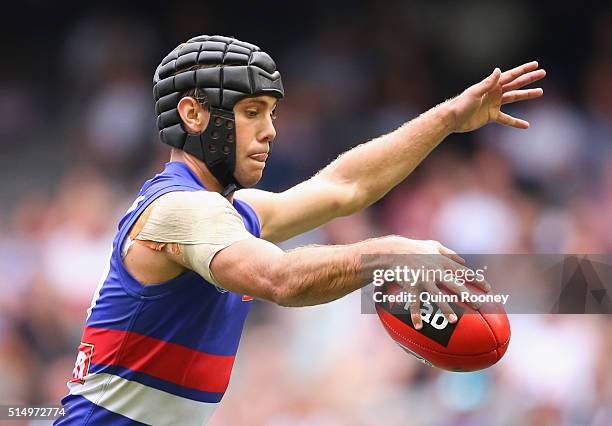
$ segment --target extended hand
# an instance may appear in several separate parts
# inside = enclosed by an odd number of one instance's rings
[[[499,110],[502,105],[515,102],[537,98],[544,94],[541,88],[518,90],[525,86],[541,79],[547,74],[544,69],[538,69],[538,63],[533,61],[502,73],[499,68],[495,68],[492,74],[480,82],[470,87],[456,97],[447,102],[453,113],[455,120],[454,132],[468,132],[479,128],[490,122],[495,122],[505,125],[525,129],[529,127],[529,122],[513,117]]]
[[[449,271],[455,276],[469,277],[477,275],[471,270],[472,274],[466,273],[469,269],[465,264],[465,260],[452,250],[435,241],[412,240],[407,238],[395,236],[390,236],[376,241],[380,248],[384,246],[383,255],[402,255],[398,257],[390,256],[388,269],[392,270],[396,267],[407,267],[415,271],[423,271],[417,281],[409,283],[404,282],[398,282],[408,294],[412,294],[413,303],[410,303],[410,313],[412,321],[416,329],[422,329],[422,320],[420,315],[421,301],[421,293],[428,293],[432,295],[443,295],[440,285],[445,287],[451,293],[458,295],[464,293],[470,295],[471,291],[465,285],[457,283],[455,279],[445,280],[437,280],[437,278],[448,276]],[[444,301],[435,302],[447,320],[452,323],[457,322],[457,317],[450,305]],[[487,294],[491,291],[491,285],[485,280],[466,280]],[[468,304],[475,309],[479,309],[481,304],[473,302]]]

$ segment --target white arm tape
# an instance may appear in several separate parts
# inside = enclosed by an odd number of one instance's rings
[[[184,260],[188,267],[213,284],[218,285],[210,270],[210,263],[216,253],[236,242],[255,237],[245,228],[242,218],[229,201],[218,193],[203,191],[179,191],[169,193],[162,196],[156,201],[146,223],[136,239],[165,243],[178,243]]]

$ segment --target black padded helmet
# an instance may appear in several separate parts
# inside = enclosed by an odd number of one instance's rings
[[[171,146],[185,151],[204,161],[211,172],[224,187],[223,194],[225,196],[242,187],[234,176],[236,157],[236,143],[234,105],[243,98],[252,96],[269,95],[279,99],[285,96],[280,74],[272,58],[255,45],[224,36],[210,36],[202,35],[191,39],[177,47],[165,57],[157,68],[153,79],[155,106],[160,137],[163,142]],[[201,134],[189,134],[184,129],[177,108],[183,93],[191,89],[197,89],[205,94],[210,112],[210,120],[206,129]]]

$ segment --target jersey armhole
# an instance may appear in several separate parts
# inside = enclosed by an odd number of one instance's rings
[[[156,284],[143,284],[132,275],[127,269],[124,263],[124,248],[127,256],[127,250],[134,242],[129,236],[129,232],[145,210],[156,200],[167,193],[179,191],[194,191],[199,189],[185,186],[175,186],[166,187],[141,200],[142,204],[138,204],[132,211],[127,214],[131,216],[121,227],[117,236],[116,244],[113,253],[119,274],[123,277],[121,284],[123,288],[127,293],[139,298],[144,297],[161,297],[166,294],[172,293],[187,284],[194,273],[193,271],[186,270],[178,276],[166,281]]]
[[[247,225],[247,229],[250,233],[249,226],[254,228],[252,233],[255,237],[260,238],[261,236],[261,224],[257,213],[253,207],[245,201],[240,199],[235,198],[234,201],[240,206],[241,210],[245,210],[245,215],[254,223],[250,224],[244,223]],[[243,223],[244,221],[244,216],[240,215],[243,217]],[[236,206],[233,207],[236,208]]]

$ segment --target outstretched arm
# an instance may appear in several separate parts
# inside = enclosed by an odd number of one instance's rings
[[[310,179],[280,194],[275,194],[252,189],[238,191],[237,196],[252,204],[260,217],[262,224],[262,237],[271,241],[281,241],[321,225],[336,217],[351,214],[374,203],[407,177],[426,156],[446,137],[453,132],[469,132],[492,122],[523,129],[529,128],[529,122],[511,116],[501,111],[501,106],[509,103],[537,98],[543,95],[542,89],[521,89],[527,85],[545,77],[545,71],[538,68],[538,62],[531,62],[502,73],[498,68],[484,80],[470,87],[456,97],[433,108],[394,131],[347,151]]]
[[[391,269],[396,265],[397,255],[401,253],[401,262],[414,269],[423,267],[433,270],[447,270],[456,271],[465,269],[464,260],[451,250],[434,241],[418,241],[396,236],[388,236],[346,245],[331,246],[327,245],[302,247],[286,252],[268,242],[254,238],[235,243],[217,253],[210,264],[210,269],[220,286],[236,293],[248,295],[285,306],[306,306],[326,303],[335,300],[360,288],[370,282],[374,269]],[[435,294],[440,291],[438,285],[444,285],[453,293],[469,292],[468,288],[452,283],[432,283],[417,283],[416,288],[407,283],[406,288],[410,291],[425,291]],[[491,291],[487,283],[474,281],[475,285],[486,292]],[[446,316],[452,314],[452,309],[446,304],[441,307]],[[186,266],[197,272],[199,268],[196,262]],[[413,320],[421,322],[416,314]]]

